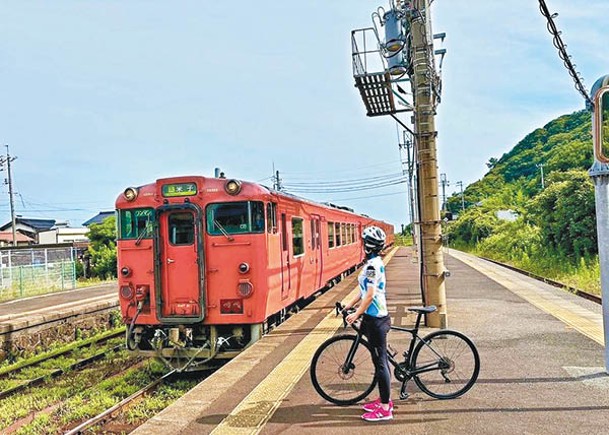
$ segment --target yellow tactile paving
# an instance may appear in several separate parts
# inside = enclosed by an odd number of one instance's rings
[[[210,433],[216,435],[233,434],[237,435],[246,434],[256,434],[260,432],[264,425],[270,418],[281,403],[308,369],[312,355],[321,343],[335,334],[338,329],[342,324],[342,318],[330,312],[311,333],[307,335],[273,371]],[[383,260],[388,263],[398,249],[396,246]],[[357,286],[344,300],[349,300],[358,290]]]
[[[474,268],[517,295],[544,311],[552,315],[603,346],[604,340],[602,315],[593,312],[557,296],[551,292],[545,290],[521,277],[516,273],[497,265],[480,260],[473,256],[451,249],[450,255]]]

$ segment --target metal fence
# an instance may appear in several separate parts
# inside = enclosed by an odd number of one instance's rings
[[[34,295],[76,288],[76,250],[72,247],[60,247],[58,248],[44,248],[10,249],[0,251],[0,301],[26,297]]]

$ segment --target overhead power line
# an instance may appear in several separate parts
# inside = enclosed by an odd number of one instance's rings
[[[544,0],[539,0],[540,10],[542,14],[548,20],[547,26],[548,30],[553,37],[553,44],[557,49],[560,57],[575,83],[575,87],[586,100],[591,107],[593,107],[593,103],[590,96],[583,83],[583,79],[580,73],[575,69],[576,65],[572,63],[571,56],[567,54],[566,47],[567,47],[562,40],[561,33],[557,28],[554,20],[558,15],[558,13],[550,14],[547,6]]]
[[[293,182],[288,181],[284,183],[286,186],[303,187],[312,187],[335,186],[345,187],[346,186],[354,186],[398,179],[403,177],[403,173],[393,173],[393,174],[364,178],[346,180],[326,181]]]
[[[291,187],[288,185],[285,186],[285,190],[289,192],[298,193],[333,193],[350,192],[375,189],[401,184],[406,183],[406,177],[402,177],[397,179],[389,181],[358,186],[344,187],[331,188],[329,186],[325,188],[319,187],[318,188],[312,187],[305,188]]]

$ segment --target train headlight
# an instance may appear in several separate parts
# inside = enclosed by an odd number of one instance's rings
[[[239,265],[239,269],[240,273],[247,273],[250,269],[250,267],[248,263],[244,262]]]
[[[231,179],[226,182],[224,188],[225,186],[225,191],[230,195],[237,195],[241,190],[241,182],[237,180]]]
[[[129,300],[133,298],[133,290],[130,285],[120,286],[120,296],[124,299]]]
[[[249,280],[245,279],[246,280],[239,280],[238,289],[238,293],[240,297],[246,298],[251,296],[253,292],[253,286]]]
[[[130,268],[125,266],[121,268],[121,274],[123,277],[127,277],[131,275],[131,270]]]
[[[137,198],[138,194],[138,189],[133,187],[128,187],[130,188],[125,189],[124,194],[126,200],[130,202],[135,200]]]

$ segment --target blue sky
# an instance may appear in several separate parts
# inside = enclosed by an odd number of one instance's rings
[[[371,25],[370,14],[387,0],[309,0],[305,2],[117,1],[4,1],[0,5],[0,144],[7,144],[18,159],[13,163],[17,212],[24,216],[69,220],[75,227],[101,210],[112,210],[116,196],[128,186],[146,184],[158,178],[175,175],[213,175],[214,167],[221,167],[229,177],[270,183],[273,166],[280,171],[284,182],[352,180],[401,172],[395,122],[389,118],[367,118],[351,74],[350,30]],[[443,65],[443,98],[437,116],[439,171],[447,174],[453,192],[455,181],[474,182],[486,173],[485,162],[511,149],[527,133],[562,114],[585,107],[557,55],[535,0],[457,2],[439,0],[432,2],[433,31],[448,33],[444,45],[448,52]],[[546,0],[551,11],[560,13],[556,23],[589,88],[599,76],[609,73],[608,37],[609,5],[605,0]],[[397,225],[408,222],[405,184],[373,190],[327,195],[308,195],[311,199],[335,201]],[[0,222],[9,221],[7,188],[0,192]]]

